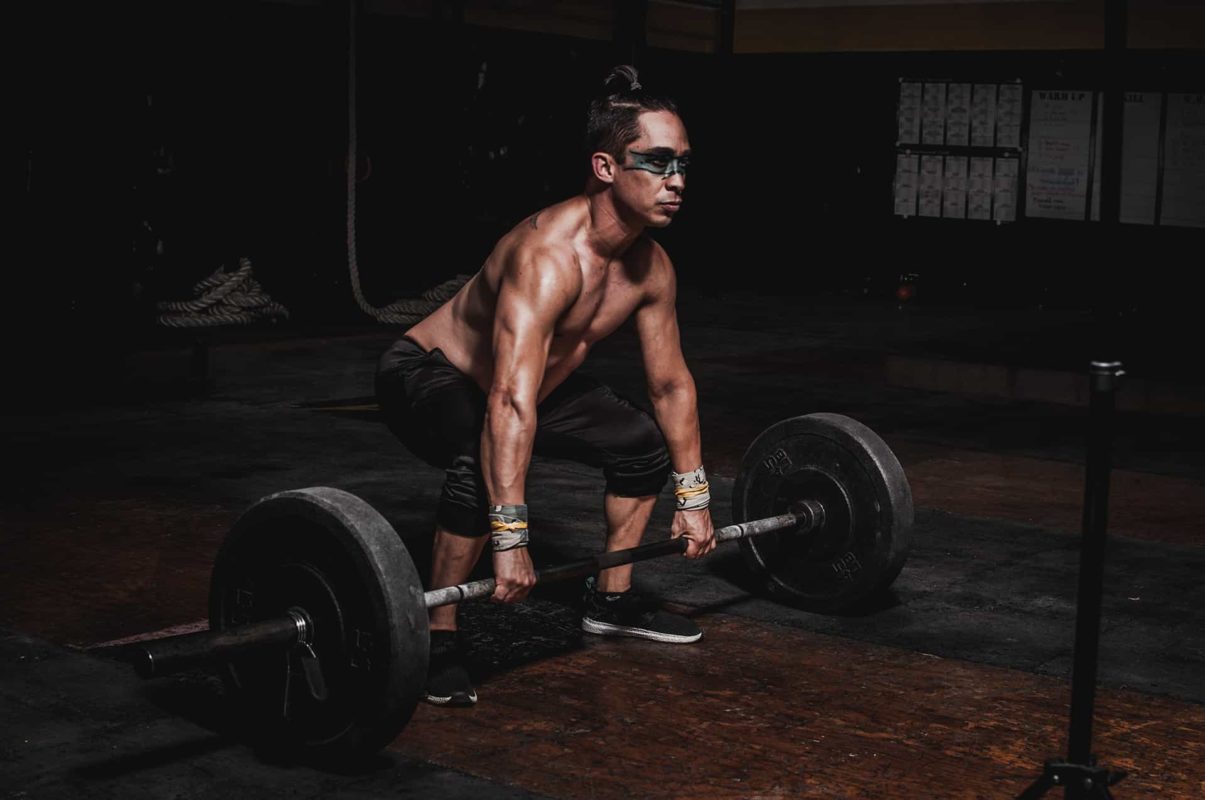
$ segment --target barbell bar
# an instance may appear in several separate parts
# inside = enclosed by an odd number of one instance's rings
[[[684,553],[687,547],[687,539],[679,537],[650,543],[626,549],[601,553],[572,562],[537,571],[537,584],[548,583],[590,575],[605,569],[664,556]],[[804,500],[797,503],[796,507],[784,514],[726,526],[715,531],[716,544],[794,528],[793,535],[802,535],[822,524],[824,516],[823,507],[817,502]],[[496,586],[495,579],[489,578],[426,592],[424,597],[427,609],[491,596]]]
[[[290,648],[309,644],[313,625],[303,609],[290,608],[286,614],[273,618],[239,625],[226,629],[203,631],[155,640],[140,647],[134,661],[136,671],[144,678],[159,677],[189,669],[204,663],[258,651]],[[537,585],[581,577],[617,566],[685,552],[688,540],[680,537],[613,551],[600,553],[575,561],[537,571]],[[795,535],[801,535],[823,524],[824,508],[816,501],[800,500],[788,513],[723,527],[714,532],[717,544],[793,528]],[[423,602],[426,609],[490,597],[496,586],[495,578],[488,578],[425,592]]]
[[[490,578],[425,592],[405,545],[391,525],[365,501],[337,488],[314,487],[277,493],[255,503],[236,522],[216,557],[210,587],[210,630],[147,642],[136,651],[134,667],[144,678],[165,675],[217,659],[259,735],[316,760],[347,760],[377,751],[403,730],[421,696],[428,666],[428,609],[492,595],[496,583]],[[811,611],[832,611],[857,603],[890,584],[903,566],[913,514],[911,493],[901,466],[886,444],[863,424],[836,414],[813,414],[785,420],[764,430],[747,449],[734,485],[732,507],[735,523],[716,530],[717,543],[738,539],[745,561],[771,596]],[[621,565],[686,551],[687,540],[676,538],[605,553],[537,571],[537,584],[579,577]]]

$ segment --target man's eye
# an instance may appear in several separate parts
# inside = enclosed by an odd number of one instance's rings
[[[668,167],[669,163],[667,159],[658,158],[648,159],[648,163],[660,169],[664,169]]]

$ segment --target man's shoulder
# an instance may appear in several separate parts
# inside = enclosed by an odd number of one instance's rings
[[[582,278],[581,269],[576,252],[562,241],[544,236],[526,236],[512,243],[503,257],[499,266],[502,279],[532,289],[538,285],[547,290],[557,287],[557,292],[567,292],[571,297],[581,290]]]
[[[564,237],[566,233],[580,226],[583,222],[583,199],[579,196],[574,196],[545,207],[527,216],[512,229],[511,233],[521,239],[539,240],[548,237]]]
[[[506,260],[505,269],[522,269],[533,266],[555,272],[581,271],[577,252],[569,243],[550,237],[536,237],[532,236],[515,242]]]
[[[571,210],[566,202],[550,206],[532,214],[512,229],[503,240],[507,246],[508,262],[522,261],[533,258],[548,259],[558,262],[571,263],[576,262],[576,252],[573,247]]]

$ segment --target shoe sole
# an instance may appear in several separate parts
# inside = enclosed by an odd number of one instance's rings
[[[456,696],[436,696],[429,694],[424,694],[424,701],[435,705],[444,706],[465,707],[474,705],[477,701],[477,695],[475,690],[470,692],[467,696],[462,695]]]
[[[673,634],[646,629],[615,625],[583,617],[581,624],[582,631],[599,635],[624,636],[647,639],[665,643],[676,643],[683,644],[698,641],[702,636],[702,632],[691,635]]]

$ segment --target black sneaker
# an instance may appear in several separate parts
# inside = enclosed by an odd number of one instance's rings
[[[477,702],[477,695],[471,683],[465,664],[464,654],[455,631],[434,630],[430,632],[430,656],[424,700],[433,704],[451,706],[471,706]]]
[[[702,635],[701,629],[688,618],[660,610],[656,600],[642,593],[631,591],[619,593],[600,592],[595,590],[593,579],[588,579],[581,627],[583,631],[600,635],[628,636],[668,643],[690,643],[699,640]]]

